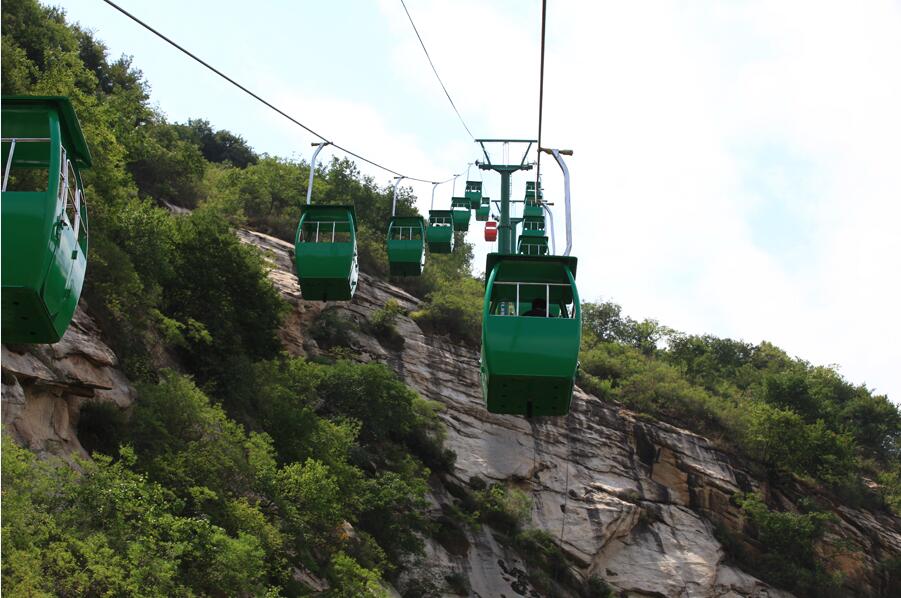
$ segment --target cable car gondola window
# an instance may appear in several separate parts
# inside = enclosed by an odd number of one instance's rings
[[[536,299],[542,301],[544,317],[558,317],[570,319],[575,317],[572,300],[572,288],[570,284],[500,281],[495,281],[491,300],[490,315],[512,316],[519,317],[532,317],[542,314],[528,313],[534,307]]]
[[[24,160],[18,159],[23,152],[23,144],[29,144],[24,151],[37,155],[50,155],[50,138],[9,138],[3,137],[2,142],[5,150],[9,147],[9,153],[4,163],[3,175],[2,192],[48,192],[50,187],[50,177],[49,168],[46,160]]]
[[[400,226],[392,224],[390,240],[422,240],[422,230],[421,226]]]
[[[308,243],[347,243],[351,241],[351,234],[347,222],[329,221],[320,221],[305,222],[301,228],[301,234],[300,241]]]

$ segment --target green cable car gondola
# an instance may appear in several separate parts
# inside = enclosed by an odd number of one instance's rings
[[[535,185],[535,181],[528,181],[526,184],[526,189],[524,201],[523,217],[524,219],[535,218],[542,218],[543,220],[544,214],[540,200],[544,194],[539,191],[536,198]]]
[[[453,227],[455,231],[468,231],[472,213],[471,214],[470,201],[464,197],[452,197]]]
[[[486,196],[481,198],[481,202],[479,206],[476,210],[476,220],[478,221],[487,222],[490,216],[491,201],[489,197]]]
[[[538,201],[533,198],[528,198],[525,202],[523,210],[523,218],[526,219],[543,218],[544,214],[543,209]]]
[[[2,341],[12,343],[52,343],[58,341],[68,328],[80,298],[87,264],[88,238],[88,222],[80,170],[91,166],[91,156],[72,106],[67,97],[9,96],[2,99]]]
[[[430,210],[429,215],[429,219],[426,237],[429,251],[433,253],[452,253],[454,244],[453,214],[451,210]]]
[[[425,228],[423,218],[419,216],[397,216],[391,218],[388,231],[387,248],[390,272],[391,276],[421,276],[425,262]]]
[[[543,216],[531,216],[523,218],[522,226],[523,225],[522,235],[527,236],[545,236],[545,220]]]
[[[469,202],[470,209],[477,210],[482,204],[482,181],[471,181],[467,180],[465,188],[465,197]]]
[[[356,238],[356,217],[354,207],[347,205],[303,205],[295,239],[295,263],[303,298],[309,300],[346,301],[351,299],[356,289],[358,278],[358,262]]]
[[[482,350],[480,371],[482,388],[489,413],[529,415],[565,415],[569,411],[578,363],[581,329],[581,311],[575,280],[577,258],[566,256],[548,256],[504,255],[492,253],[487,256],[486,273],[486,290],[483,309]]]
[[[548,254],[549,250],[548,237],[542,236],[526,235],[524,234],[519,236],[518,245],[518,253],[522,255],[543,256]]]

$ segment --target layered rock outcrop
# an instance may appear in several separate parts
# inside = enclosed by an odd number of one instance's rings
[[[4,428],[18,443],[40,454],[49,453],[69,459],[74,455],[88,457],[77,436],[78,418],[83,404],[93,401],[114,404],[125,411],[133,404],[137,396],[134,388],[119,367],[118,357],[102,339],[99,328],[85,310],[85,302],[82,301],[67,332],[59,342],[52,345],[2,345],[2,420]]]
[[[816,490],[805,487],[775,490],[755,476],[756,468],[692,432],[638,415],[578,390],[569,417],[528,419],[487,414],[480,395],[477,351],[424,333],[410,317],[400,316],[395,325],[405,341],[402,347],[388,347],[363,332],[352,333],[351,357],[360,361],[384,361],[423,396],[444,405],[441,415],[448,431],[446,444],[457,456],[453,472],[435,483],[431,498],[436,519],[453,504],[455,491],[477,479],[514,485],[532,497],[531,525],[550,534],[575,566],[570,575],[586,580],[596,576],[626,596],[788,597],[729,562],[715,534],[717,526],[742,534],[744,522],[729,497],[738,492],[758,491],[790,510],[800,497]],[[37,451],[66,455],[84,453],[76,435],[79,408],[88,400],[108,401],[126,410],[137,397],[90,317],[80,309],[69,332],[59,344],[39,347],[3,347],[3,424],[17,441]],[[456,585],[482,598],[541,595],[530,583],[523,557],[486,526],[463,530],[459,543],[427,541],[426,556],[416,574],[448,592]],[[817,501],[832,506],[835,519],[820,549],[845,576],[844,592],[856,596],[893,596],[879,562],[901,557],[901,521],[887,514],[849,508],[822,494]],[[310,325],[324,309],[334,309],[343,317],[362,324],[391,298],[409,312],[418,308],[418,299],[390,284],[362,274],[358,291],[352,303],[303,302],[293,270],[290,245],[260,233],[240,232],[243,241],[259,246],[272,263],[271,279],[292,307],[280,333],[287,352],[313,357],[325,351],[309,333]]]

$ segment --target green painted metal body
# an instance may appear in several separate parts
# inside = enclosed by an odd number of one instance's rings
[[[354,207],[349,205],[303,205],[295,239],[295,264],[303,298],[307,300],[336,301],[346,301],[352,298],[357,286],[358,276],[358,261],[356,239],[356,217]]]
[[[83,188],[80,171],[91,166],[91,157],[74,111],[66,97],[4,96],[2,100],[2,158],[4,181],[2,196],[2,341],[8,343],[50,343],[58,341],[68,328],[80,298],[87,264],[88,240],[88,215],[83,199]]]
[[[542,218],[543,220],[544,214],[543,209],[539,203],[534,199],[526,199],[523,210],[523,219],[529,219]]]
[[[522,222],[523,226],[521,236],[546,236],[545,220],[543,216],[537,217],[531,216],[533,217],[524,218]]]
[[[392,217],[389,223],[387,241],[387,250],[391,276],[418,276],[422,274],[425,261],[425,225],[422,217],[417,216],[413,217]]]
[[[482,197],[481,202],[479,206],[476,210],[476,220],[484,222],[489,220],[490,215],[490,211],[491,205],[489,197],[485,196],[486,197]]]
[[[518,253],[521,255],[528,255],[543,256],[549,253],[548,237],[522,234],[519,238],[518,245]]]
[[[465,197],[452,197],[453,225],[455,231],[468,231],[472,213],[470,206],[470,201]]]
[[[539,190],[538,194],[536,199],[535,185],[535,181],[527,181],[524,202],[523,217],[524,219],[535,218],[544,218],[544,213],[540,203],[538,200],[543,197],[543,193]]]
[[[581,337],[581,313],[575,278],[577,258],[564,256],[542,256],[504,255],[493,253],[488,255],[486,265],[486,291],[483,308],[482,353],[480,372],[483,392],[489,412],[530,416],[551,415],[565,415],[569,410],[578,364],[578,356]],[[548,300],[548,317],[522,316],[536,298]]]
[[[543,216],[543,210],[541,206],[536,204],[530,204],[526,203],[523,210],[523,218],[535,218]]]
[[[429,251],[433,253],[452,253],[454,245],[453,211],[449,210],[430,210],[429,215],[429,220],[426,237]]]
[[[468,200],[470,209],[475,210],[479,208],[482,203],[482,181],[466,181],[465,194],[465,198]]]

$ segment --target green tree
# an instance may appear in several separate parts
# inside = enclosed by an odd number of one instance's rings
[[[739,495],[735,499],[751,527],[750,532],[759,542],[764,554],[750,563],[753,571],[765,580],[792,591],[801,596],[824,596],[835,595],[840,585],[840,575],[830,575],[816,557],[815,542],[824,536],[826,522],[832,518],[829,514],[813,511],[806,513],[796,513],[773,511],[755,494]]]
[[[214,131],[209,121],[201,119],[189,119],[185,125],[174,125],[180,138],[191,143],[199,148],[203,156],[207,161],[217,163],[227,162],[239,168],[245,168],[249,165],[258,163],[258,157],[242,137],[225,130]]]
[[[330,598],[382,598],[390,596],[380,583],[378,573],[363,567],[352,558],[343,552],[338,552],[333,557],[330,570],[330,576],[333,586],[328,594]]]

